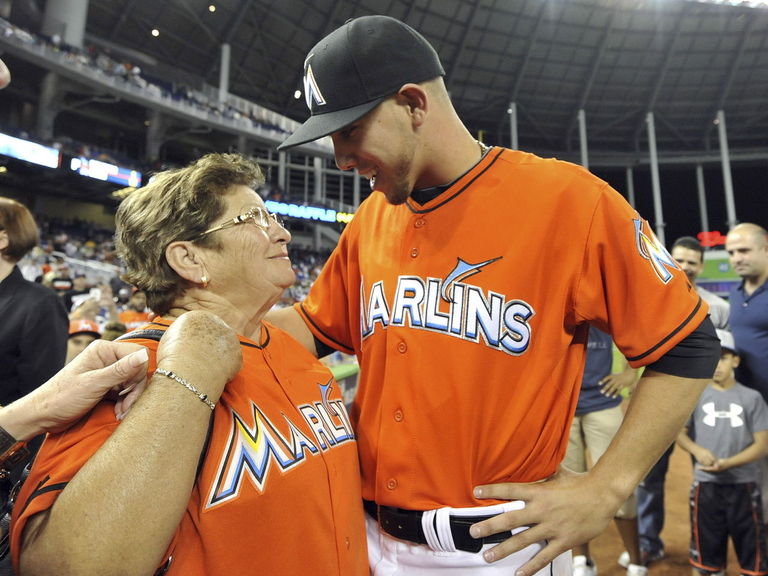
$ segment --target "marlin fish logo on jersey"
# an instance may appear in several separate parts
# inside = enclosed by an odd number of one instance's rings
[[[454,302],[453,297],[447,294],[449,287],[453,289],[454,283],[481,272],[482,268],[502,258],[498,257],[476,264],[471,264],[459,258],[456,266],[452,272],[446,277],[441,294],[441,297],[447,302]]]
[[[666,249],[661,243],[645,221],[639,218],[633,220],[635,232],[635,238],[638,251],[643,258],[649,261],[654,271],[661,281],[666,284],[672,279],[673,275],[669,269],[681,270],[679,266]]]
[[[361,335],[364,340],[377,330],[397,326],[440,333],[515,355],[523,354],[530,345],[532,330],[529,320],[536,314],[531,305],[522,300],[509,298],[505,295],[465,282],[469,278],[477,275],[502,258],[497,257],[474,263],[457,257],[457,264],[442,278],[422,277],[411,275],[398,275],[393,291],[395,296],[389,301],[387,295],[388,291],[384,281],[380,281],[367,288],[363,279],[360,286],[361,310]]]
[[[230,434],[218,466],[217,473],[206,502],[206,509],[236,498],[241,489],[244,478],[248,477],[253,485],[262,492],[266,489],[271,469],[277,469],[278,473],[284,473],[300,465],[308,458],[354,440],[355,436],[343,400],[330,398],[335,382],[332,378],[323,384],[318,384],[320,401],[296,406],[304,421],[302,428],[284,413],[274,422],[254,402],[250,403],[251,413],[242,415],[232,409]],[[308,426],[311,434],[304,433]]]

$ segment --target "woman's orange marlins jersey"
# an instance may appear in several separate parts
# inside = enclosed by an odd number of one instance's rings
[[[268,340],[261,345],[241,337],[243,368],[226,387],[215,409],[206,452],[186,510],[167,552],[173,557],[166,575],[205,576],[243,574],[332,574],[342,576],[357,576],[369,574],[355,437],[338,386],[329,371],[294,340],[275,327],[268,326]],[[18,567],[20,536],[29,517],[51,507],[67,483],[118,426],[112,402],[103,402],[83,421],[63,433],[49,436],[41,448],[31,473],[20,494],[14,512],[12,544],[13,563]],[[153,371],[158,341],[139,339],[133,341],[149,347]],[[147,327],[162,331],[169,325],[160,319]],[[106,522],[110,511],[104,511]]]

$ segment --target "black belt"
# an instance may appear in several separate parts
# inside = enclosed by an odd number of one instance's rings
[[[386,506],[379,506],[373,501],[363,500],[364,507],[367,513],[379,522],[382,529],[388,534],[396,538],[422,544],[428,544],[422,526],[423,512]],[[512,536],[511,532],[507,531],[480,538],[473,538],[469,533],[469,526],[487,519],[493,515],[481,515],[479,516],[450,516],[450,528],[455,546],[459,550],[476,553],[480,551],[484,544],[497,543],[505,541]]]

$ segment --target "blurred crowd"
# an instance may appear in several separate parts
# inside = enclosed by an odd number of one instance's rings
[[[70,348],[80,350],[97,337],[111,340],[146,323],[151,312],[146,306],[146,296],[121,280],[121,267],[115,253],[113,232],[98,227],[84,220],[71,220],[36,216],[40,231],[40,244],[17,264],[25,278],[51,288],[59,295],[70,320]],[[303,300],[328,257],[328,253],[290,246],[289,250],[296,277],[295,285],[286,290],[276,307],[286,307]]]
[[[120,83],[123,87],[141,90],[146,96],[168,101],[176,107],[184,107],[197,114],[202,114],[214,120],[224,120],[233,122],[240,126],[274,133],[280,137],[290,133],[289,127],[281,125],[286,121],[278,115],[250,101],[230,94],[223,102],[218,96],[218,91],[206,86],[195,87],[149,74],[134,63],[105,49],[89,44],[82,48],[66,44],[59,35],[47,36],[34,34],[0,17],[0,36],[25,45],[38,47],[60,59],[62,64],[91,71],[114,83]],[[117,162],[133,168],[141,168],[129,165],[137,159],[116,158],[114,152],[94,149],[89,145],[89,150],[83,154],[106,161]]]

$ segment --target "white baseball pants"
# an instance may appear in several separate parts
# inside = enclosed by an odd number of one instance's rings
[[[538,543],[494,563],[488,563],[483,559],[482,552],[474,553],[456,550],[452,546],[449,529],[438,534],[426,534],[431,546],[418,544],[395,538],[381,530],[377,521],[366,514],[369,562],[372,576],[441,576],[453,574],[457,576],[511,576],[537,552],[543,547]],[[441,524],[441,516],[446,519],[449,512],[454,515],[474,516],[487,514],[494,515],[516,507],[516,501],[493,506],[476,508],[442,509],[424,514],[439,513],[437,521],[438,531]],[[552,563],[536,574],[536,576],[572,576],[572,561],[570,551],[559,556]],[[486,544],[482,550],[490,549],[495,544]]]

